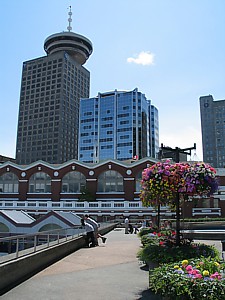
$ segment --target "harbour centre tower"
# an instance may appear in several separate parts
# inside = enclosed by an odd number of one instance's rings
[[[71,24],[71,20],[72,13],[70,8],[69,15],[69,22],[68,31],[54,34],[47,37],[44,43],[44,50],[48,55],[23,62],[19,110],[17,135],[16,156],[16,162],[19,164],[29,164],[35,161],[40,160],[55,164],[62,163],[72,159],[78,159],[78,146],[79,108],[80,98],[88,98],[90,87],[90,72],[83,66],[92,53],[93,49],[91,41],[82,35],[72,32]]]

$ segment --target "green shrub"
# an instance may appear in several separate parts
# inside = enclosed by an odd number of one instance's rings
[[[142,236],[147,234],[152,233],[155,231],[156,231],[156,229],[151,227],[147,227],[145,228],[141,228],[138,234],[139,237],[143,237]]]
[[[206,257],[219,258],[219,252],[214,246],[202,244],[193,243],[187,244],[189,243],[184,243],[179,246],[164,244],[147,244],[143,247],[138,250],[137,256],[139,260],[147,263],[150,262],[158,263],[159,264],[170,263],[178,261],[185,257],[189,259],[194,258],[198,258],[202,256]]]
[[[143,246],[146,246],[148,244],[156,244],[160,243],[158,242],[158,238],[157,236],[153,237],[155,236],[151,236],[147,234],[145,236],[144,234],[141,238],[141,242]]]
[[[163,228],[159,229],[156,227],[148,227],[144,228],[141,228],[138,234],[139,237],[141,237],[148,234],[153,233],[160,233],[162,235],[166,235],[168,236],[172,234],[173,230],[171,229],[167,229]]]
[[[169,239],[170,238],[175,237],[175,232],[169,229],[164,229],[159,232],[155,232],[155,231],[150,233],[144,234],[146,235],[141,235],[141,242],[143,246],[147,245],[148,244],[159,244],[160,241]]]

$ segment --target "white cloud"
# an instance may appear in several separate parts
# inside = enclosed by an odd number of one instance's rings
[[[127,58],[127,62],[130,63],[132,63],[144,65],[153,65],[154,63],[154,56],[155,56],[154,54],[149,52],[149,51],[144,52],[143,50],[142,52],[141,52],[135,57],[131,57]]]

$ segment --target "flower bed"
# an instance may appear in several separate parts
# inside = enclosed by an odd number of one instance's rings
[[[189,260],[184,260],[181,262],[161,266],[151,271],[149,275],[149,285],[151,290],[156,294],[167,297],[167,299],[180,300],[198,299],[215,300],[225,300],[225,280],[223,272],[224,265],[219,263],[216,259],[208,258]]]
[[[152,244],[148,244],[144,247],[139,250],[137,254],[137,256],[141,261],[146,262],[146,263],[150,261],[156,263],[161,264],[179,261],[182,257],[193,258],[197,258],[202,256],[207,257],[215,257],[217,258],[219,256],[218,251],[214,246],[211,246],[203,244],[196,244],[195,243],[188,245],[186,244],[169,248],[170,247],[163,247],[160,245]]]
[[[149,229],[145,228],[140,231],[139,237],[141,238],[141,242],[143,246],[147,245],[148,244],[159,244],[160,241],[163,241],[170,238],[175,237],[175,232],[169,229],[165,229],[158,232],[150,228]]]
[[[148,227],[144,227],[146,228],[141,228],[141,229],[138,234],[139,237],[141,237],[150,233],[154,233],[152,232],[156,231],[156,228]]]
[[[174,262],[181,260],[184,256],[188,258],[198,258],[202,256],[205,257],[210,257],[219,259],[219,251],[214,246],[203,244],[197,243],[193,243],[186,239],[181,238],[181,242],[179,246],[176,245],[175,233],[173,231],[169,231],[169,233],[165,234],[162,232],[157,233],[155,232],[154,236],[152,233],[147,235],[142,236],[141,239],[143,245],[137,253],[137,257],[142,261],[147,263],[150,262],[161,264],[167,263]]]

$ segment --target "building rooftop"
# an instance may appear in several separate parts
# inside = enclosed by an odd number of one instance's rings
[[[24,211],[8,210],[0,210],[0,214],[1,214],[8,218],[12,221],[18,224],[30,224],[34,222],[36,220]]]

